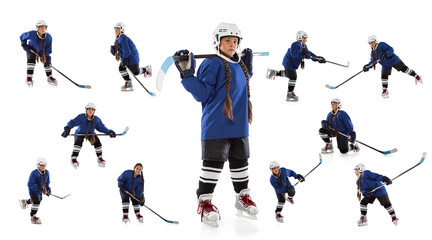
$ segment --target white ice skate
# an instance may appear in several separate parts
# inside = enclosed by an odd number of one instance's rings
[[[365,216],[361,216],[357,223],[358,223],[358,226],[366,226],[368,225],[367,221],[367,217]]]
[[[388,88],[383,88],[382,95],[382,96],[384,99],[389,98],[389,93],[387,89]]]
[[[124,222],[122,223],[128,224],[126,223],[130,223],[130,218],[129,220],[128,215],[123,215],[122,221]]]
[[[359,152],[360,151],[360,147],[359,146],[355,141],[352,145],[351,143],[351,147],[354,152]]]
[[[33,87],[33,82],[32,77],[28,77],[27,76],[26,83],[29,87]]]
[[[288,92],[287,96],[286,101],[291,102],[296,102],[300,99],[299,98],[294,92]]]
[[[71,161],[71,165],[76,169],[78,169],[79,165],[79,162],[74,158],[72,158]]]
[[[276,212],[276,216],[274,217],[276,217],[276,221],[282,223],[283,223],[284,219],[284,218],[281,214],[280,212]]]
[[[125,83],[122,87],[121,85],[121,91],[126,91],[124,92],[128,91],[132,91],[134,90],[133,87],[132,82],[130,81],[125,81]]]
[[[50,76],[51,77],[47,77],[47,81],[50,85],[57,86],[58,85],[57,81],[54,77]]]
[[[153,66],[149,65],[145,67],[146,72],[144,73],[144,77],[147,78],[153,77],[152,76],[152,67]]]
[[[331,139],[329,143],[326,143],[325,147],[322,148],[321,151],[323,154],[333,153],[334,152],[333,147],[332,141]]]
[[[272,80],[274,80],[276,76],[277,72],[278,71],[269,68],[267,71],[266,78]]]
[[[392,216],[392,222],[396,227],[398,224],[398,220],[399,220],[396,216]]]
[[[143,223],[143,216],[139,213],[136,214],[137,220],[141,223]]]
[[[27,209],[28,207],[27,201],[23,199],[24,200],[19,200],[20,207],[23,209]]]
[[[250,189],[243,189],[238,195],[237,193],[235,206],[237,209],[237,215],[238,217],[242,217],[254,220],[258,219],[255,217],[258,213],[258,209],[255,204],[252,200],[250,196]]]
[[[41,222],[40,218],[39,218],[34,215],[35,216],[31,216],[31,223],[34,224],[41,224]]]
[[[212,194],[203,194],[199,196],[197,213],[201,215],[201,221],[206,224],[213,227],[218,227],[218,220],[220,220],[220,216],[217,207],[213,205],[211,201],[212,199]]]
[[[106,162],[102,157],[98,157],[97,162],[99,167],[105,167],[106,163]]]

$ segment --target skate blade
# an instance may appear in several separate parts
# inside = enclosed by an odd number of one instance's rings
[[[320,153],[325,154],[330,154],[335,152],[333,151],[324,151],[326,152],[323,151]]]
[[[248,214],[247,212],[240,210],[238,210],[236,216],[239,217],[240,217],[252,220],[257,220],[256,214]]]
[[[297,102],[300,100],[296,99],[290,98],[285,101],[289,102]]]
[[[134,89],[121,89],[122,92],[130,92],[134,91]]]
[[[104,163],[98,163],[98,166],[102,168],[104,168],[106,164]]]
[[[75,168],[73,169],[78,169],[79,165],[78,167],[78,164],[73,164],[71,165]]]
[[[215,221],[203,220],[203,223],[206,225],[216,228],[219,226],[218,223],[218,221]]]
[[[282,223],[285,221],[282,219],[277,219],[276,218],[277,222]]]

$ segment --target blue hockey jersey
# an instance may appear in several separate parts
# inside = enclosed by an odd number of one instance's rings
[[[301,61],[304,56],[302,53],[302,49],[303,49],[302,45],[300,42],[296,41],[297,42],[293,42],[291,46],[287,51],[283,59],[282,63],[285,69],[292,71],[295,71],[300,65]],[[315,54],[308,50],[307,45],[304,46],[304,47],[311,57],[317,57]],[[311,59],[315,62],[316,60]]]
[[[42,197],[42,192],[38,190],[40,190],[44,187],[49,188],[50,180],[50,175],[48,170],[45,170],[43,175],[38,169],[36,169],[32,171],[28,180],[28,184],[29,193],[31,197]]]
[[[384,184],[381,181],[383,176],[372,172],[368,170],[366,170],[361,173],[361,177],[360,192],[363,193],[368,190],[369,191],[370,191]],[[372,197],[378,197],[387,194],[385,187],[381,187],[381,188],[372,193]],[[358,184],[358,179],[356,182],[357,186]]]
[[[44,45],[45,47],[45,55],[49,57],[52,52],[52,38],[50,34],[48,33],[47,32],[44,40],[45,42],[43,45],[43,39],[40,39],[37,34],[37,31],[33,30],[31,31],[23,33],[20,37],[21,43],[22,44],[26,44],[30,46],[33,50],[34,52],[38,52],[36,51],[39,50],[38,55],[42,56],[44,51]],[[38,46],[39,43],[39,48]]]
[[[132,194],[134,192],[135,192],[135,196],[137,199],[141,199],[143,192],[143,188],[144,182],[143,184],[143,179],[140,175],[135,178],[133,178],[134,173],[133,170],[126,170],[117,179],[119,188],[124,187],[128,192]],[[132,183],[134,183],[133,185],[132,187]]]
[[[383,70],[391,67],[400,62],[401,62],[401,60],[394,52],[393,48],[386,43],[384,42],[379,42],[377,48],[371,52],[371,56],[370,61],[368,64],[370,64],[374,61],[375,61],[379,60],[382,54],[385,54],[386,56],[387,57],[383,60],[378,62],[382,65]]]
[[[138,64],[140,60],[138,51],[135,45],[131,39],[126,35],[122,33],[118,40],[118,48],[119,54],[122,60],[124,59],[128,59],[128,65],[133,65]],[[114,45],[115,47],[115,43],[114,41]]]
[[[282,180],[282,186],[279,185],[279,182],[277,177],[276,177],[272,174],[270,178],[270,182],[273,187],[274,187],[276,194],[287,193],[288,186],[292,186],[288,178],[291,177],[298,178],[298,175],[292,170],[282,167],[281,169],[280,167],[280,176]]]
[[[341,110],[339,110],[336,116],[336,127],[334,123],[334,118],[332,110],[327,116],[326,121],[329,122],[330,126],[335,129],[344,134],[349,136],[352,131],[353,133],[353,125],[349,116],[345,111]]]
[[[86,134],[86,128],[88,134],[95,134],[95,133],[92,129],[92,125],[91,121],[87,120],[87,117],[85,113],[81,113],[83,114],[80,114],[75,118],[69,121],[66,126],[67,127],[71,129],[74,127],[78,126],[77,131],[76,129],[75,134]],[[94,128],[100,132],[107,134],[110,130],[107,128],[105,126],[102,122],[99,117],[95,116],[94,117]],[[86,126],[87,123],[87,128]]]

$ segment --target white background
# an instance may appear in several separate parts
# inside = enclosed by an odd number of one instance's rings
[[[429,201],[429,158],[417,168],[398,179],[387,190],[401,224],[394,227],[387,212],[377,202],[369,207],[369,226],[360,229],[356,223],[360,215],[353,166],[361,161],[368,169],[392,178],[419,162],[422,152],[430,150],[430,133],[431,74],[429,57],[431,50],[430,9],[425,1],[172,1],[24,1],[11,2],[2,6],[1,69],[0,94],[2,135],[1,139],[2,183],[0,226],[4,235],[15,238],[50,239],[105,238],[184,239],[261,239],[267,237],[310,239],[318,237],[341,239],[379,238],[404,239],[427,234],[431,213]],[[250,128],[251,157],[249,170],[251,194],[260,209],[257,221],[236,218],[234,204],[235,196],[226,166],[215,191],[213,202],[220,210],[222,218],[219,228],[215,229],[200,223],[195,193],[201,168],[200,129],[201,105],[181,86],[179,75],[174,65],[167,73],[163,92],[157,92],[155,85],[156,75],[163,61],[177,50],[186,48],[197,54],[212,53],[212,32],[220,21],[236,23],[243,33],[242,48],[248,47],[256,51],[270,51],[270,57],[255,57],[251,87],[254,121]],[[342,98],[344,108],[351,117],[359,140],[383,150],[397,147],[399,151],[395,154],[384,156],[363,146],[359,153],[325,155],[321,166],[296,188],[295,205],[286,205],[282,213],[286,223],[275,222],[274,215],[277,199],[269,181],[268,163],[274,160],[303,175],[319,163],[318,154],[323,143],[318,134],[320,123],[330,110],[330,100],[335,97]],[[107,167],[102,169],[97,166],[93,147],[86,141],[79,156],[80,168],[75,171],[69,163],[74,139],[60,137],[66,122],[83,112],[88,101],[97,105],[96,113],[108,127],[119,133],[128,125],[131,131],[125,136],[114,139],[101,137]],[[42,64],[36,64],[33,89],[26,86],[26,57],[19,40],[20,34],[33,29],[37,19],[44,19],[49,23],[48,31],[53,37],[52,64],[76,82],[93,85],[91,90],[77,88],[57,73],[58,87],[48,86]],[[149,79],[138,78],[158,96],[152,98],[135,82],[135,92],[124,93],[119,90],[123,82],[118,70],[118,64],[108,50],[115,39],[113,27],[119,20],[126,24],[126,33],[134,42],[139,50],[142,66],[152,64],[155,75]],[[296,93],[301,98],[298,103],[286,103],[287,78],[277,78],[274,82],[264,78],[268,67],[282,69],[282,59],[299,29],[308,32],[308,49],[328,60],[343,63],[351,61],[350,69],[308,61],[304,70],[298,70]],[[361,74],[336,90],[326,89],[324,84],[337,85],[356,73],[369,61],[370,50],[366,39],[372,34],[391,45],[402,60],[423,77],[425,84],[416,87],[413,78],[394,69],[389,81],[390,99],[381,99],[380,69]],[[121,221],[122,213],[116,178],[126,169],[131,169],[137,161],[144,164],[146,204],[167,219],[180,221],[179,225],[166,224],[143,207],[144,224],[138,224],[130,209],[131,223],[125,226]],[[29,210],[20,210],[17,199],[28,198],[27,179],[40,155],[48,160],[52,192],[58,195],[73,194],[64,200],[44,197],[38,215],[44,224],[38,226],[29,224]]]

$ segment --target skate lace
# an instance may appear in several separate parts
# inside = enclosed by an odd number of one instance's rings
[[[239,200],[242,205],[246,208],[250,206],[256,206],[256,205],[252,200],[250,196],[251,195],[245,195],[243,196],[239,196]]]
[[[102,158],[99,158],[99,162],[102,163],[106,161]]]
[[[197,213],[201,215],[201,220],[202,222],[203,215],[204,213],[208,213],[214,211],[214,210],[219,214],[219,212],[218,208],[211,203],[211,201],[201,201],[199,204],[197,211]],[[219,219],[220,219],[220,215],[219,215]]]

